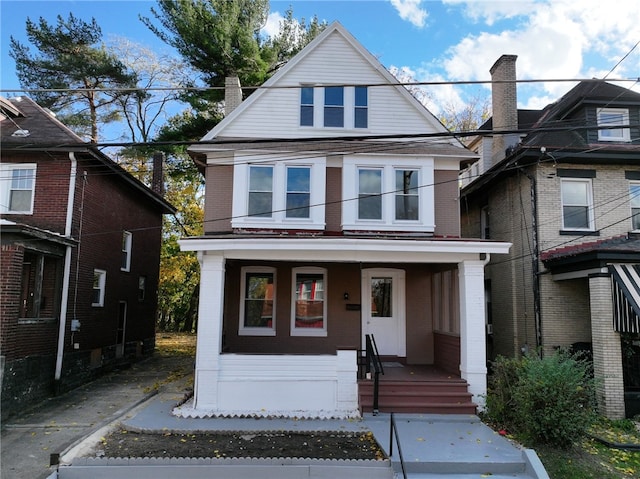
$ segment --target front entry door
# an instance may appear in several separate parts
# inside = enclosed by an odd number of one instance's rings
[[[405,291],[405,271],[396,269],[365,269],[362,273],[362,343],[364,348],[365,342],[364,338],[366,334],[372,334],[375,339],[379,354],[383,356],[391,356],[406,357]]]

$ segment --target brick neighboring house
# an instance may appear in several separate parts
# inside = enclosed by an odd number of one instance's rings
[[[443,378],[464,380],[475,402],[481,406],[486,388],[484,293],[484,265],[489,254],[507,252],[509,244],[461,238],[458,203],[459,166],[475,159],[391,74],[338,23],[333,23],[244,102],[238,80],[229,79],[227,86],[227,117],[189,151],[206,177],[204,236],[181,240],[182,250],[198,251],[201,273],[194,402],[180,409],[182,415],[267,415],[341,417],[359,414],[358,354],[368,333],[374,335],[380,354],[397,364],[431,366],[447,371]]]
[[[25,96],[0,100],[1,139],[0,192],[1,270],[0,274],[2,371],[2,417],[20,412],[29,404],[47,397],[55,391],[67,390],[77,386],[118,363],[151,354],[154,350],[162,216],[176,210],[161,197],[134,178],[96,148],[84,142],[50,113]],[[161,162],[157,162],[156,179],[161,187]]]
[[[592,351],[600,411],[611,419],[640,414],[640,159],[640,93],[599,80],[582,81],[560,99],[539,111],[517,111],[515,79],[516,56],[504,55],[491,67],[492,80],[508,82],[493,84],[493,118],[488,127],[495,134],[474,139],[472,146],[483,158],[462,174],[461,202],[463,233],[513,243],[508,258],[492,258],[487,268],[487,297],[490,314],[489,358],[499,355],[511,357],[540,347],[545,355],[560,347]]]

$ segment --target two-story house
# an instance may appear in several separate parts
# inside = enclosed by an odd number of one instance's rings
[[[120,362],[152,353],[154,348],[161,237],[162,215],[176,211],[163,198],[130,175],[94,146],[85,142],[48,112],[26,96],[0,100],[1,157],[0,172],[0,222],[1,240],[0,303],[2,362],[2,415],[19,413],[30,403],[47,397],[53,392],[73,388]],[[156,182],[161,188],[161,162],[156,161]]]
[[[487,268],[487,292],[491,323],[489,342],[491,358],[500,355],[509,357],[538,350],[547,355],[560,347],[592,353],[600,411],[613,419],[640,413],[637,400],[640,389],[640,158],[640,93],[600,80],[582,81],[557,101],[538,111],[518,115],[516,103],[516,56],[504,55],[492,66],[493,94],[493,131],[475,140],[475,150],[482,153],[483,161],[477,168],[478,177],[465,174],[461,197],[463,233],[511,242],[513,246],[508,257],[492,258]]]
[[[197,416],[238,414],[340,417],[359,415],[357,372],[358,356],[367,334],[374,336],[380,356],[400,365],[434,365],[466,381],[476,403],[481,405],[486,388],[484,292],[484,267],[490,254],[507,252],[509,244],[461,238],[458,203],[458,177],[460,166],[477,158],[459,142],[339,23],[332,24],[244,101],[237,79],[228,82],[226,108],[237,106],[190,151],[206,178],[205,235],[181,240],[182,250],[198,251],[201,275],[194,400],[180,409],[179,414]]]

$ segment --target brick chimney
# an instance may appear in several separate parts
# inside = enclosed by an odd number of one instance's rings
[[[151,189],[160,196],[164,196],[164,177],[163,168],[164,156],[162,152],[154,152],[153,156],[152,179]]]
[[[506,157],[505,153],[508,148],[517,144],[519,140],[519,135],[515,133],[509,134],[499,134],[500,131],[514,130],[518,129],[516,74],[516,55],[502,55],[490,69],[492,84],[492,125],[494,133],[492,144],[492,166]]]
[[[225,116],[228,116],[233,110],[239,106],[242,101],[242,91],[239,79],[237,76],[231,76],[225,78]]]

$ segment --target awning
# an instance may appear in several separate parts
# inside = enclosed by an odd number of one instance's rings
[[[609,266],[610,271],[612,275],[612,285],[614,317],[614,328],[617,332],[626,333],[640,333],[640,265],[634,264],[614,264]]]

